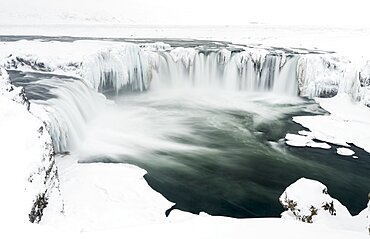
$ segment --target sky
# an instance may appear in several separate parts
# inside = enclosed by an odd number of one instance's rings
[[[368,9],[370,5],[366,0],[342,0],[338,1],[332,0],[256,0],[252,1],[246,0],[145,0],[29,0],[0,0],[1,9],[0,14],[0,24],[43,24],[66,23],[112,23],[146,25],[245,25],[251,23],[257,23],[291,25],[351,26],[362,25],[370,25]]]

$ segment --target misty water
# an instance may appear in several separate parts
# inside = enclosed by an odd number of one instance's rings
[[[115,103],[104,109],[101,113],[89,126],[89,131],[77,150],[81,163],[103,162],[110,163],[131,163],[147,170],[145,178],[151,187],[161,193],[169,200],[176,203],[175,208],[197,213],[204,211],[213,215],[223,215],[235,217],[252,217],[279,216],[283,209],[277,200],[286,187],[302,176],[321,181],[329,187],[329,193],[343,202],[353,213],[357,213],[366,206],[366,189],[369,182],[367,173],[370,168],[364,152],[359,151],[360,160],[349,159],[335,154],[335,149],[329,150],[288,147],[283,139],[288,132],[296,133],[303,128],[291,121],[292,116],[320,114],[326,113],[317,104],[297,97],[286,97],[267,94],[250,94],[245,92],[225,91],[210,91],[194,90],[169,90],[127,95],[115,99]]]

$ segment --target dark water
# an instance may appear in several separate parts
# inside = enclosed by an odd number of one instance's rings
[[[222,92],[209,94],[204,92],[194,94],[159,92],[123,97],[118,99],[114,110],[105,112],[105,116],[91,127],[103,128],[114,133],[92,133],[85,143],[80,155],[88,155],[81,157],[81,162],[126,162],[134,164],[149,171],[145,178],[151,187],[162,194],[169,200],[176,203],[175,208],[195,213],[204,211],[212,215],[221,215],[235,217],[259,217],[278,216],[283,210],[277,200],[286,187],[301,177],[318,180],[328,186],[330,194],[347,206],[352,214],[357,214],[366,207],[367,195],[370,190],[370,165],[369,154],[355,147],[357,159],[337,155],[335,145],[329,150],[306,148],[298,148],[287,146],[283,139],[288,132],[295,133],[304,128],[291,121],[292,116],[322,114],[326,113],[314,103],[301,99],[239,93]],[[116,148],[115,153],[110,152],[101,145],[108,142]]]
[[[33,72],[25,72],[17,70],[8,70],[9,77],[12,83],[16,86],[25,88],[27,97],[30,100],[40,100],[45,101],[53,98],[57,98],[56,94],[51,92],[58,87],[49,83],[51,79],[66,83],[76,80],[81,80],[76,78],[68,76],[58,75],[53,74],[44,72],[43,73]]]

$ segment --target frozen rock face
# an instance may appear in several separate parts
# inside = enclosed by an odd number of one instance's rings
[[[370,63],[361,61],[357,62],[353,62],[345,57],[339,56],[335,54],[326,54],[322,55],[312,54],[308,54],[301,57],[297,66],[298,80],[300,95],[311,98],[318,97],[326,98],[335,96],[339,93],[345,93],[351,96],[353,100],[361,102],[370,107]]]
[[[28,220],[32,222],[39,222],[43,215],[43,211],[48,204],[48,200],[52,193],[56,193],[59,185],[57,170],[54,159],[54,150],[52,146],[51,138],[43,122],[38,119],[29,112],[30,104],[25,95],[23,87],[16,87],[11,84],[7,73],[4,69],[0,69],[0,105],[2,106],[0,112],[0,143],[7,146],[0,151],[0,158],[8,161],[7,165],[13,181],[11,186],[6,186],[10,183],[6,180],[7,174],[2,171],[1,176],[5,178],[0,180],[5,184],[2,188],[4,194],[9,196],[0,198],[1,205],[7,205],[9,210],[13,210],[12,214],[17,215],[21,218],[26,218],[28,213]],[[7,202],[7,198],[11,198],[13,202]],[[16,209],[9,206],[16,204]]]
[[[24,104],[28,111],[30,107],[30,104],[27,98],[23,87],[16,87],[15,86],[11,84],[9,77],[6,70],[2,68],[0,68],[0,94],[11,100],[21,104],[22,104],[23,106]]]
[[[328,193],[327,187],[320,182],[304,178],[301,178],[287,188],[279,198],[280,202],[286,210],[282,215],[283,218],[293,218],[304,222],[311,223],[319,221],[324,221],[333,217],[344,219],[351,218],[351,215],[347,209],[337,200],[331,197]]]

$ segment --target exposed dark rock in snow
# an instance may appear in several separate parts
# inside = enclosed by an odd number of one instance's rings
[[[16,102],[26,106],[26,107],[28,111],[30,107],[30,103],[27,98],[23,87],[17,87],[11,84],[9,77],[5,69],[1,68],[0,69],[0,94],[5,96],[10,99]]]
[[[303,222],[312,223],[318,220],[322,220],[324,218],[331,217],[350,218],[351,216],[346,207],[345,207],[337,200],[331,197],[328,193],[327,187],[321,183],[316,181],[303,178],[301,178],[286,189],[280,197],[280,202],[286,210],[281,216],[294,218]]]

